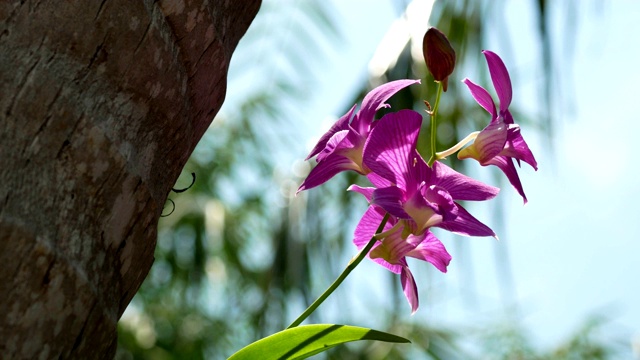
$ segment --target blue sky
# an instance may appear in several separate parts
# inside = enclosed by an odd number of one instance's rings
[[[558,112],[560,120],[554,143],[554,152],[545,151],[544,143],[538,141],[538,160],[541,165],[538,173],[525,172],[524,176],[531,203],[524,207],[518,207],[514,198],[508,216],[511,256],[519,297],[527,310],[526,319],[540,334],[551,331],[544,336],[566,332],[587,314],[599,310],[610,316],[614,323],[627,330],[636,341],[640,341],[640,290],[638,278],[640,274],[640,213],[636,208],[640,200],[639,172],[634,160],[635,138],[640,128],[637,109],[637,92],[634,87],[640,80],[637,66],[640,61],[638,49],[640,4],[632,1],[617,1],[604,4],[602,13],[595,12],[598,7],[585,3],[578,15],[578,30],[575,45],[575,56],[566,70],[565,82],[572,81],[563,91],[575,102],[573,110],[565,108]],[[518,25],[516,14],[523,11],[515,5],[509,7],[507,16],[515,37],[530,38],[530,32]],[[525,41],[515,41],[514,59],[515,66],[526,66],[531,56]],[[519,104],[539,112],[539,104],[527,103],[527,98],[520,98]],[[555,36],[558,46],[563,39]]]

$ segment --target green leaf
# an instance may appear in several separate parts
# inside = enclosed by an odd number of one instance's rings
[[[279,332],[250,344],[231,356],[228,360],[259,359],[267,360],[286,359],[303,359],[316,354],[343,343],[360,340],[374,340],[399,343],[411,343],[407,339],[391,334],[370,329],[345,325],[327,324],[316,324],[295,327]]]

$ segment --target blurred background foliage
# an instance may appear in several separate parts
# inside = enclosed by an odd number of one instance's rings
[[[117,359],[222,359],[255,340],[285,328],[340,273],[355,250],[350,240],[354,225],[366,206],[360,198],[344,191],[349,184],[361,181],[354,173],[344,173],[323,186],[295,197],[295,191],[309,170],[310,162],[295,161],[306,157],[304,109],[318,80],[322,77],[326,47],[339,44],[344,35],[330,3],[322,0],[264,0],[261,10],[236,51],[229,79],[239,94],[229,94],[227,102],[196,149],[176,187],[187,187],[191,171],[198,176],[194,186],[184,193],[169,195],[175,202],[175,211],[160,222],[156,259],[149,275],[120,322]],[[447,327],[430,323],[428,313],[410,317],[397,315],[397,309],[407,307],[396,277],[389,274],[381,286],[388,287],[391,300],[375,300],[373,328],[410,338],[412,346],[365,343],[337,347],[317,358],[340,359],[438,359],[479,358],[502,359],[606,359],[616,354],[620,344],[601,338],[602,318],[589,319],[574,335],[550,349],[540,349],[528,339],[527,331],[518,320],[517,311],[492,322]],[[498,19],[505,1],[437,0],[428,23],[446,33],[457,52],[457,73],[467,69],[481,75],[480,84],[489,84],[485,63],[478,55],[486,42],[486,26],[504,26]],[[372,87],[393,79],[422,78],[424,84],[401,91],[389,101],[392,109],[411,108],[424,111],[422,100],[435,93],[436,86],[427,74],[423,59],[412,54],[409,42],[385,71],[365,77],[351,100],[329,106],[348,108],[359,102]],[[487,117],[458,82],[452,79],[439,111],[438,149],[448,148],[470,131],[484,127]],[[548,75],[542,80],[540,98],[550,103],[556,88],[549,35],[548,0],[534,0],[542,55],[539,73]],[[350,289],[332,294],[334,308],[325,303],[309,320],[313,322],[336,322],[363,326],[352,312],[354,297],[370,296]],[[526,114],[512,108],[518,121],[552,136],[554,119],[546,114]],[[507,297],[512,286],[506,245],[503,241],[495,256],[501,259],[500,281]],[[496,201],[491,224],[499,231],[501,204]],[[409,2],[394,1],[400,18],[405,17]],[[418,147],[426,154],[429,144],[421,142]],[[462,172],[462,164],[454,160],[450,164]],[[437,290],[438,284],[430,284],[429,291]],[[571,19],[571,5],[565,14]],[[505,31],[503,42],[510,42]]]

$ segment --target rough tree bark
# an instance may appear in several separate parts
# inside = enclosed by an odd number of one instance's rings
[[[116,323],[147,274],[153,260],[157,222],[167,196],[189,155],[221,106],[225,95],[227,70],[232,52],[257,12],[261,0],[190,0],[15,1],[0,1],[0,353],[2,358],[113,358],[116,349]]]

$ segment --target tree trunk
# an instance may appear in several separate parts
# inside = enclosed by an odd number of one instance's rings
[[[153,261],[157,222],[170,189],[195,146],[221,106],[225,95],[227,70],[232,52],[257,12],[261,0],[189,0],[15,1],[0,2],[0,353],[2,358],[113,358],[116,349],[116,323],[145,278]]]

